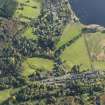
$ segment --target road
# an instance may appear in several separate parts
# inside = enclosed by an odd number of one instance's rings
[[[73,80],[71,81],[80,79],[85,81],[96,78],[105,77],[104,75],[105,73],[104,72],[92,71],[90,72],[85,72],[77,74],[72,74],[74,73],[71,74],[69,73],[62,76],[57,77],[53,77],[46,79],[42,80],[41,82],[45,84],[51,85],[56,83],[57,84],[66,84],[64,83],[68,80]]]

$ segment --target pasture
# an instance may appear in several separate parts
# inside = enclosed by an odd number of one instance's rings
[[[84,42],[84,38],[82,37],[80,38],[74,43],[70,46],[65,49],[61,56],[62,61],[66,62],[65,63],[65,66],[70,70],[73,66],[74,65],[76,64],[81,65],[81,69],[84,70],[92,68],[91,67],[91,61],[90,61],[88,53]]]
[[[82,25],[79,23],[71,23],[73,24],[68,24],[65,28],[63,33],[60,39],[60,40],[57,44],[57,48],[61,47],[62,45],[66,43],[74,37],[80,34],[81,33]]]
[[[95,33],[86,33],[85,36],[87,41],[88,49],[93,60],[102,61],[104,61],[105,59],[105,33],[97,32]]]

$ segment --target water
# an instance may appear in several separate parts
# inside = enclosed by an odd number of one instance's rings
[[[70,5],[71,3],[72,8],[75,12],[77,16],[78,16],[81,22],[85,24],[98,24],[104,26],[105,26],[105,0],[70,0]]]

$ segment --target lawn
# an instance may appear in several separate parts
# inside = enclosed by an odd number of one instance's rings
[[[68,24],[65,28],[63,33],[61,37],[59,43],[58,41],[57,48],[58,48],[69,41],[69,40],[78,35],[80,34],[78,33],[81,33],[82,24],[78,23],[71,23],[73,24]]]
[[[78,64],[80,64],[78,65],[82,64],[81,69],[81,70],[85,70],[91,67],[90,64],[91,66],[91,62],[89,58],[87,50],[85,45],[84,38],[82,37],[80,38],[73,44],[65,49],[61,56],[61,58],[64,62],[65,60],[65,66],[68,67],[66,68],[70,70],[71,69],[73,65]]]
[[[51,60],[40,58],[34,57],[36,58],[27,58],[23,63],[23,75],[26,76],[27,76],[31,74],[37,70],[40,69],[47,70],[51,70],[53,67],[54,62]]]
[[[29,21],[29,19],[24,18],[26,17],[31,18],[35,18],[36,17],[40,14],[41,4],[41,0],[37,1],[39,0],[17,0],[18,4],[17,10],[15,12],[14,17],[16,17],[20,19],[22,21]],[[21,5],[21,4],[26,4],[22,6]],[[34,6],[36,8],[31,8]],[[22,7],[22,9],[18,9],[21,8]],[[28,1],[30,2],[27,2]]]

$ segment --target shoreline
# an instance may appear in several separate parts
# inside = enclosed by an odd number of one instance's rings
[[[80,20],[76,15],[74,11],[72,10],[71,5],[69,1],[70,0],[65,0],[66,3],[67,1],[67,5],[71,13],[71,19],[76,21],[77,22],[78,22],[82,24],[84,28],[91,29],[89,28],[94,29],[96,29],[98,31],[105,31],[105,26],[102,26],[98,24],[89,24],[87,25],[80,22]]]
[[[63,1],[67,2],[68,9],[70,10],[71,16],[71,20],[78,22],[80,22],[78,17],[76,15],[74,11],[72,10],[71,5],[69,1],[70,0],[65,0]]]

